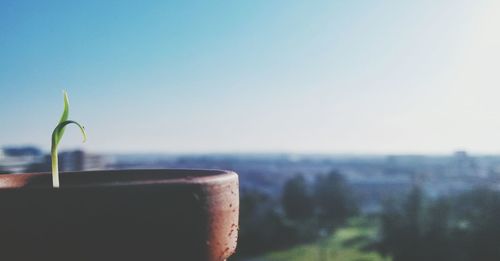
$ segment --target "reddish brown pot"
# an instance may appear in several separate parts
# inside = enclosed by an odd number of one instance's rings
[[[63,173],[60,178],[62,187],[54,190],[51,186],[51,177],[49,173],[5,175],[0,175],[0,260],[171,260],[175,261],[190,260],[201,260],[218,261],[225,260],[235,251],[237,238],[239,206],[238,177],[234,172],[211,170],[124,170]]]

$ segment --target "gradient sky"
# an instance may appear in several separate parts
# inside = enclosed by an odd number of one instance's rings
[[[447,153],[459,148],[481,153],[500,153],[500,2],[495,0],[389,1],[304,1],[300,0],[268,1],[30,1],[0,0],[0,145],[35,144],[49,151],[51,133],[62,111],[62,89],[68,90],[71,104],[70,117],[86,125],[89,141],[82,146],[77,129],[68,130],[62,142],[64,148],[82,147],[89,151],[106,152],[312,152],[355,153]]]

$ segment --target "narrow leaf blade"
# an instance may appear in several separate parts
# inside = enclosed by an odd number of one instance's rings
[[[63,112],[59,121],[59,124],[64,122],[68,120],[69,116],[69,99],[66,91],[63,91],[64,101],[64,107]],[[64,133],[65,128],[63,127],[62,126],[56,133],[56,137],[55,135],[56,140],[55,141],[57,145],[60,141]]]

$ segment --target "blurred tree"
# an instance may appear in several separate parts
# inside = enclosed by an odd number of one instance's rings
[[[316,204],[318,217],[323,227],[331,230],[336,226],[341,224],[350,216],[356,212],[357,208],[351,192],[344,177],[338,171],[333,171],[325,175],[321,175],[316,178],[314,186],[314,197]]]
[[[382,245],[383,253],[392,255],[394,261],[413,261],[424,260],[422,256],[424,253],[421,248],[422,241],[421,238],[422,234],[423,200],[423,195],[421,190],[418,186],[414,186],[404,201],[400,205],[394,201],[387,201],[384,207],[383,214],[381,215],[382,225]]]
[[[380,249],[382,253],[391,255],[394,261],[441,260],[467,261],[482,260],[487,261],[500,260],[500,249],[497,244],[500,240],[500,193],[496,191],[480,189],[467,192],[461,195],[447,198],[443,197],[426,204],[421,190],[416,187],[411,192],[403,203],[392,202],[385,204],[381,219],[381,227],[382,237]]]
[[[268,249],[266,245],[267,241],[266,236],[262,230],[265,222],[269,221],[266,213],[269,209],[270,199],[266,194],[256,190],[247,190],[241,191],[240,202],[240,227],[238,243],[238,248],[237,255],[251,255],[261,253]]]
[[[287,181],[284,186],[282,200],[283,208],[287,217],[291,219],[304,219],[312,217],[314,209],[313,200],[309,187],[306,181],[303,176],[299,174],[292,178]]]
[[[398,247],[398,242],[400,242],[399,236],[399,230],[402,226],[401,222],[404,221],[403,212],[398,203],[392,198],[386,199],[383,203],[383,210],[380,216],[381,222],[381,231],[380,252],[384,255],[393,256],[395,251],[397,251]]]
[[[457,252],[450,248],[451,244],[450,243],[450,226],[451,212],[450,203],[447,198],[440,198],[428,207],[426,219],[423,226],[423,248],[427,260],[443,260],[450,259],[450,253]],[[451,260],[460,260],[458,256],[456,256]]]
[[[500,239],[500,192],[487,189],[478,189],[464,194],[460,196],[453,202],[454,218],[456,221],[453,237],[456,247],[467,251],[462,255],[468,258],[464,260],[485,260],[487,261],[500,260],[500,249],[499,245]]]
[[[335,171],[317,178],[313,184],[309,183],[302,175],[296,175],[286,182],[283,188],[281,198],[276,198],[256,190],[243,190],[240,195],[240,230],[238,244],[238,250],[234,258],[243,258],[260,254],[268,251],[287,248],[301,243],[312,242],[318,239],[321,231],[327,235],[353,213],[356,208],[351,196],[351,192],[344,178]]]

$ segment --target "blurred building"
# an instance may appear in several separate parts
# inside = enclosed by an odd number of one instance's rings
[[[96,154],[87,153],[81,150],[71,151],[63,152],[59,154],[60,167],[61,171],[75,171],[90,170],[94,170],[105,169],[107,165],[107,161],[106,161],[104,156]]]
[[[21,146],[17,147],[5,147],[0,150],[0,168],[4,171],[16,173],[17,172],[23,172],[26,168],[28,166],[34,163],[43,161],[43,154],[41,150],[35,147],[31,146]]]
[[[469,155],[466,151],[456,151],[453,155],[450,163],[449,170],[450,174],[456,176],[477,176],[480,174],[479,171],[479,167],[475,159]]]
[[[42,155],[42,151],[38,148],[33,146],[20,146],[18,147],[4,147],[2,150],[3,154],[7,156],[14,157],[38,157]]]
[[[51,156],[42,152],[42,151],[35,147],[27,146],[29,147],[9,147],[0,149],[0,171],[5,173],[44,172],[51,171]],[[74,171],[91,170],[106,169],[108,160],[103,155],[88,153],[81,150],[76,150],[72,151],[64,151],[59,154],[59,166],[61,171]]]

